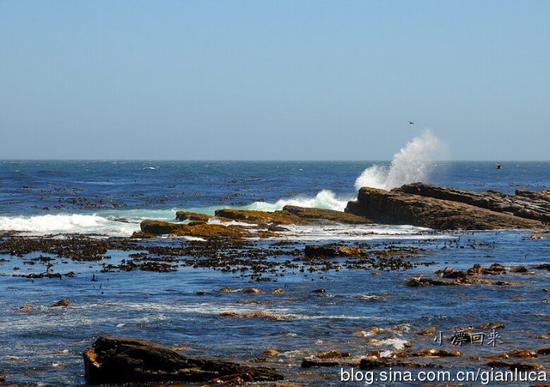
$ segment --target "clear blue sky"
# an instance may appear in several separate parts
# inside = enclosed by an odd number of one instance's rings
[[[428,126],[449,145],[451,160],[550,159],[550,1],[409,1],[284,1],[189,1],[50,1],[0,0],[0,158],[186,159],[389,159],[405,142]],[[409,127],[407,120],[418,123]]]

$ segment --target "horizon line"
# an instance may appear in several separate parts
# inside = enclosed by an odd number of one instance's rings
[[[80,159],[66,158],[0,158],[0,162],[34,161],[41,162],[55,161],[58,162],[82,162],[86,161],[105,162],[391,162],[391,159],[325,159],[327,160],[319,159],[141,159],[123,158],[119,159],[113,158],[84,158]],[[550,159],[545,160],[537,159],[462,159],[450,159],[448,160],[431,160],[430,162],[438,163],[455,162],[490,162],[494,163],[529,162],[550,162]]]

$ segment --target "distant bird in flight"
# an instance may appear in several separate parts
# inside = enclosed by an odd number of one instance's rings
[[[408,121],[409,125],[414,125],[414,122],[412,121]]]

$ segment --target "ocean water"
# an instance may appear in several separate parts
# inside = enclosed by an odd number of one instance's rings
[[[404,340],[411,340],[415,349],[433,346],[432,337],[419,337],[413,332],[432,325],[447,335],[454,327],[502,321],[498,346],[464,346],[461,359],[441,360],[446,366],[469,368],[486,365],[484,360],[469,360],[519,348],[547,348],[550,317],[546,289],[550,287],[550,272],[533,268],[550,260],[550,239],[530,240],[528,231],[437,233],[416,227],[375,225],[371,226],[294,227],[282,237],[291,249],[303,249],[305,244],[334,242],[369,243],[369,247],[420,247],[426,252],[410,258],[412,263],[430,262],[407,270],[336,270],[312,272],[293,270],[271,274],[270,281],[256,282],[237,273],[180,265],[177,272],[101,272],[103,263],[119,264],[133,251],[108,251],[109,259],[97,262],[80,262],[54,257],[56,272],[74,271],[76,276],[60,279],[28,279],[13,275],[43,271],[43,267],[24,263],[43,254],[35,252],[21,258],[0,251],[0,372],[5,374],[8,382],[59,385],[84,385],[81,352],[100,334],[143,337],[168,345],[186,347],[185,353],[195,356],[217,356],[231,360],[258,363],[257,357],[267,348],[276,347],[281,355],[266,360],[266,365],[282,368],[287,380],[318,386],[337,384],[338,368],[315,369],[305,372],[300,367],[301,358],[315,352],[336,349],[359,355],[374,349],[391,349]],[[390,168],[390,162],[292,162],[48,161],[0,161],[0,230],[17,230],[28,234],[75,233],[129,236],[144,218],[174,219],[176,210],[185,209],[209,213],[224,207],[275,210],[288,203],[338,209],[355,196],[355,182],[364,170],[376,164]],[[512,194],[517,187],[537,191],[550,186],[550,162],[503,162],[499,171],[492,162],[435,162],[425,178],[433,183],[473,190],[494,189]],[[443,267],[467,268],[478,262],[485,266],[495,262],[508,266],[526,265],[533,275],[508,274],[498,278],[520,282],[517,286],[462,286],[411,288],[404,285],[407,278],[416,275],[432,276],[435,271]],[[221,317],[220,312],[242,312],[260,311],[289,317],[288,321],[248,318],[244,319]],[[225,293],[218,291],[224,287],[239,289],[257,286],[263,294]],[[357,337],[354,333],[375,327],[383,328],[388,334],[374,337]],[[166,246],[181,246],[186,241],[165,239],[146,242]],[[54,301],[67,297],[72,301],[70,308],[49,308]],[[253,241],[258,249],[267,248],[281,241]],[[550,367],[549,357],[540,357],[532,361]],[[269,293],[274,288],[283,288],[286,294],[277,296]],[[29,312],[18,309],[23,304],[34,305]],[[319,287],[327,290],[321,294],[311,292]]]
[[[0,230],[16,230],[39,233],[60,232],[104,233],[110,235],[129,235],[138,228],[137,222],[145,218],[174,219],[176,210],[185,209],[212,214],[215,209],[226,207],[267,210],[280,209],[286,204],[343,210],[347,201],[354,198],[356,194],[354,183],[364,170],[374,166],[388,166],[390,162],[232,162],[210,161],[185,162],[167,161],[150,162],[142,161],[0,161]],[[550,186],[550,162],[506,162],[499,171],[492,162],[435,162],[425,180],[438,184],[473,190],[492,189],[508,193],[520,188],[537,191]]]

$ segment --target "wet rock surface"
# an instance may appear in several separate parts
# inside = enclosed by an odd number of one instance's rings
[[[547,333],[539,329],[545,314],[536,310],[526,315],[537,331],[521,332],[514,328],[516,321],[500,308],[497,316],[479,318],[478,308],[466,309],[462,304],[478,300],[483,303],[493,291],[500,300],[514,300],[515,305],[540,304],[546,294],[542,291],[547,268],[544,261],[524,260],[523,256],[507,257],[509,241],[500,242],[493,233],[453,233],[440,241],[435,233],[426,235],[427,240],[337,241],[250,240],[245,238],[205,238],[207,242],[175,238],[144,239],[59,236],[28,237],[14,234],[0,236],[0,249],[8,253],[0,266],[10,279],[28,288],[33,281],[53,290],[65,283],[69,290],[55,292],[41,301],[31,298],[20,299],[10,310],[13,315],[28,318],[58,319],[65,321],[101,321],[85,326],[95,331],[87,335],[123,334],[133,336],[158,337],[159,341],[170,343],[169,349],[180,348],[189,359],[206,359],[213,355],[245,367],[250,365],[274,369],[288,380],[305,383],[309,380],[333,382],[340,367],[375,369],[394,367],[431,369],[461,367],[485,367],[490,361],[505,369],[539,369],[548,365]],[[150,289],[146,293],[130,288],[142,297],[118,304],[135,278],[149,281],[171,305],[165,306],[157,302]],[[77,371],[71,364],[71,353],[82,353],[85,343],[68,354],[58,355],[45,366],[53,374],[62,372],[80,374],[82,365],[80,356]],[[493,328],[501,332],[505,344],[478,353],[474,336],[483,330],[487,335]],[[399,324],[394,317],[385,322],[386,311],[403,305],[403,299],[418,309]],[[245,373],[234,373],[199,382],[242,384],[253,380]],[[407,286],[407,279],[420,277],[434,284],[457,285],[416,290]],[[443,313],[459,310],[458,316],[430,318],[424,308],[444,304]],[[93,295],[85,298],[70,289],[74,282],[82,289],[93,289]],[[50,278],[42,273],[64,273],[74,269],[75,277]],[[440,329],[447,329],[441,347],[435,347],[434,340]],[[547,240],[541,239],[526,242],[544,250]],[[262,336],[260,349],[257,342],[245,341],[250,336]],[[505,234],[521,241],[525,232]],[[115,305],[139,309],[119,310],[110,315]],[[225,341],[213,350],[208,349],[221,337]],[[11,367],[17,367],[21,359],[8,359]],[[36,276],[20,276],[26,269],[34,271]],[[71,299],[70,304],[53,306],[54,302]],[[114,299],[102,295],[103,290],[113,292]],[[461,347],[451,344],[455,337],[460,339]],[[343,286],[334,281],[350,278]],[[353,315],[344,308],[359,309]],[[243,332],[238,345],[233,339]],[[197,280],[201,287],[189,288]],[[117,287],[119,280],[124,281],[124,288]],[[133,324],[127,321],[139,313]],[[82,335],[70,338],[78,343]],[[12,272],[16,262],[20,269]],[[498,285],[493,287],[468,285]]]
[[[310,208],[287,205],[283,207],[283,211],[296,215],[301,218],[305,219],[309,219],[321,222],[331,223],[352,224],[365,224],[372,223],[370,220],[364,217],[340,211],[324,209]]]
[[[446,267],[435,272],[439,278],[437,279],[422,277],[413,277],[408,279],[406,283],[408,287],[444,286],[477,285],[484,285],[507,286],[519,285],[520,283],[516,281],[501,280],[497,280],[487,277],[492,277],[507,274],[534,274],[527,270],[524,266],[515,266],[507,268],[500,264],[494,263],[487,267],[477,264],[466,270],[458,270],[451,267]]]
[[[480,199],[473,200],[463,190],[458,193],[451,189],[415,184],[388,191],[366,187],[360,189],[357,200],[348,202],[346,212],[367,217],[378,223],[389,224],[408,224],[440,230],[480,230],[526,228],[545,228],[544,223],[540,220],[545,220],[548,214],[542,205],[536,207],[540,212],[528,218],[527,214],[532,214],[534,210],[524,201],[516,201],[514,206],[523,206],[523,212],[518,209],[513,213],[505,211],[506,207],[495,205],[477,206],[490,201]],[[491,193],[490,198],[499,196]],[[470,195],[477,197],[474,192]]]
[[[136,237],[141,237],[165,235],[184,236],[196,237],[209,239],[216,238],[232,238],[239,239],[245,236],[248,233],[243,228],[200,222],[188,224],[171,223],[171,222],[152,220],[145,220],[140,223],[141,233],[133,235]]]
[[[287,205],[281,210],[269,212],[250,210],[246,210],[224,209],[216,211],[216,216],[223,218],[244,222],[248,222],[257,224],[299,225],[322,224],[367,224],[372,222],[365,217],[347,213],[346,212],[324,209],[310,208]]]
[[[362,248],[355,247],[351,247],[343,245],[306,245],[304,249],[305,256],[309,258],[326,258],[346,256],[353,256],[360,257],[366,255]]]
[[[96,339],[92,346],[84,352],[84,360],[85,378],[88,383],[96,384],[142,382],[161,382],[176,381],[199,382],[239,378],[247,382],[256,382],[282,380],[284,375],[274,369],[265,367],[248,366],[217,359],[201,359],[184,356],[168,348],[147,340],[131,338],[104,336]]]
[[[510,213],[519,217],[536,220],[546,223],[550,223],[550,195],[548,191],[540,192],[531,192],[517,189],[515,195],[509,195],[494,191],[480,192],[468,191],[422,183],[415,183],[402,186],[395,192],[400,192],[469,204],[478,207],[487,209],[498,212]]]

